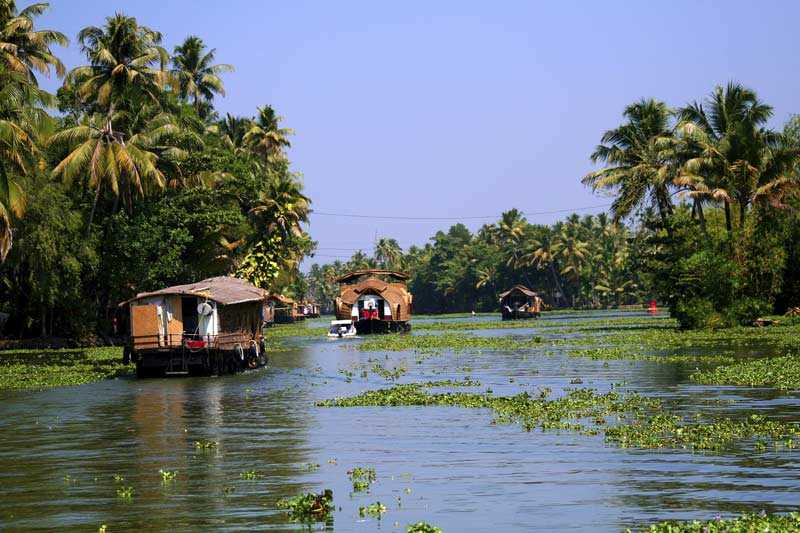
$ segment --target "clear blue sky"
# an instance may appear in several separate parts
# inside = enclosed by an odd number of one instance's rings
[[[62,30],[74,43],[60,54],[69,68],[84,61],[73,41],[80,27],[102,24],[105,17],[119,10],[162,32],[169,50],[189,34],[197,34],[218,51],[217,61],[234,64],[236,72],[225,76],[227,95],[216,103],[221,112],[252,116],[259,105],[272,104],[296,132],[290,154],[294,169],[303,173],[307,192],[319,212],[413,216],[460,217],[495,215],[514,206],[530,213],[605,204],[579,183],[591,166],[588,157],[604,131],[618,124],[623,106],[642,97],[656,97],[676,106],[708,94],[715,85],[735,79],[753,88],[775,109],[776,127],[799,109],[800,61],[797,26],[800,14],[799,2],[641,2],[625,1],[491,2],[481,1],[331,2],[54,0],[41,25]],[[452,222],[367,220],[313,215],[309,230],[319,243],[318,262],[349,257],[355,247],[369,251],[376,235],[395,237],[402,245],[421,244],[438,229],[446,229]],[[529,216],[532,222],[551,223],[565,214]],[[475,230],[483,221],[470,220],[467,225]]]

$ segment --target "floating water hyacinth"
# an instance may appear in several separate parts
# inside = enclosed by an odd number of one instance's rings
[[[213,449],[217,447],[217,442],[209,440],[201,439],[202,440],[194,441],[194,445],[196,449],[206,450]]]
[[[177,476],[177,471],[170,471],[162,469],[159,469],[159,473],[163,483],[169,482],[175,480]]]
[[[356,467],[349,471],[348,470],[348,475],[352,483],[354,492],[362,492],[368,490],[370,486],[376,479],[376,473],[374,468],[368,467]]]
[[[359,517],[371,516],[380,520],[383,514],[387,512],[387,507],[378,501],[374,503],[367,506],[363,506],[359,507]]]
[[[800,513],[791,513],[787,515],[768,514],[762,513],[746,513],[739,517],[726,519],[719,517],[706,521],[693,520],[689,521],[667,521],[654,524],[638,531],[649,533],[720,533],[781,532],[800,531]],[[626,533],[633,533],[629,528]]]
[[[416,522],[418,523],[411,524],[407,526],[407,533],[442,533],[442,529],[441,529],[426,522]]]
[[[325,489],[322,493],[318,494],[310,493],[303,494],[290,498],[282,499],[277,502],[277,508],[286,510],[290,520],[294,522],[312,523],[313,522],[332,522],[333,504],[333,492],[329,489]]]
[[[124,500],[132,500],[134,493],[134,489],[131,485],[127,487],[121,487],[116,490],[117,497]]]

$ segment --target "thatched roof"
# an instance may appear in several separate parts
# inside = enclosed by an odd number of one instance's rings
[[[133,298],[119,305],[122,305],[140,299],[154,296],[167,295],[182,295],[206,298],[224,305],[230,305],[261,300],[265,300],[269,295],[267,291],[254,286],[247,281],[232,277],[220,276],[207,279],[191,284],[173,286],[150,292],[139,293]]]
[[[344,275],[337,279],[337,283],[345,283],[359,278],[365,276],[386,276],[405,281],[411,277],[407,274],[395,271],[379,269],[367,269],[365,270],[354,271]]]
[[[499,296],[501,300],[505,298],[514,292],[519,292],[528,297],[532,298],[538,295],[536,292],[529,289],[523,285],[519,284],[513,287],[507,291],[503,292]]]
[[[295,304],[294,300],[286,296],[278,294],[270,294],[267,299],[273,300],[280,303],[288,305]]]

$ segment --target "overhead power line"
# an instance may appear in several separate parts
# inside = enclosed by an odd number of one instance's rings
[[[470,216],[452,217],[427,217],[405,216],[375,215],[371,215],[344,213],[339,213],[313,210],[312,215],[366,219],[393,220],[441,221],[477,220],[498,219],[501,215]],[[608,203],[597,205],[555,210],[531,212],[527,212],[521,213],[526,216],[532,216],[554,214],[574,212],[608,207],[613,204]]]

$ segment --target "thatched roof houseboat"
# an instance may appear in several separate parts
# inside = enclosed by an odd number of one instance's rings
[[[351,272],[336,280],[340,285],[340,294],[335,301],[335,311],[338,320],[350,320],[355,323],[359,334],[395,331],[409,331],[413,297],[408,291],[406,283],[409,278],[406,274],[389,270],[372,269]]]
[[[541,312],[542,300],[537,293],[529,289],[523,285],[517,285],[499,295],[500,299],[501,315],[503,320],[509,320],[527,318],[534,318],[539,316]]]
[[[119,306],[128,312],[129,340],[124,352],[124,358],[136,363],[138,376],[158,374],[216,374],[236,371],[266,364],[267,359],[261,329],[271,320],[272,312],[268,305],[268,292],[243,280],[231,277],[214,277],[195,283],[164,288],[156,291],[140,293]]]

